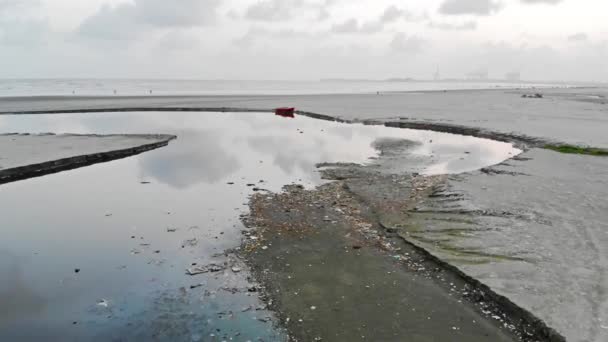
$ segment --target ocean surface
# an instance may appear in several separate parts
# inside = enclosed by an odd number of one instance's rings
[[[410,81],[396,82],[374,81],[247,81],[225,80],[128,80],[94,79],[23,79],[21,80],[0,80],[0,97],[31,96],[105,96],[109,95],[124,96],[149,95],[294,95],[362,93],[448,90],[509,88],[558,87],[566,86],[546,83],[527,83],[452,81]]]

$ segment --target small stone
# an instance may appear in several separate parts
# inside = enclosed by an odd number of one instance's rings
[[[109,308],[109,302],[107,300],[103,299],[101,301],[100,299],[97,303],[98,306],[107,308],[108,306]]]

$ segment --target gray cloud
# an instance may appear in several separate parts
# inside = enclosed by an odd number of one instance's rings
[[[301,16],[301,12],[314,13],[313,18],[319,21],[327,20],[330,16],[329,8],[335,3],[335,0],[327,0],[320,2],[313,2],[305,0],[261,0],[253,4],[246,9],[244,14],[244,18],[254,21],[276,22],[287,21],[297,16]]]
[[[432,21],[428,23],[428,27],[436,29],[444,30],[449,31],[458,31],[475,30],[477,27],[477,23],[474,21],[469,21],[458,24],[445,23],[441,23],[433,22]]]
[[[278,39],[296,39],[309,38],[316,37],[321,35],[321,33],[310,32],[306,31],[300,31],[292,29],[286,29],[272,30],[260,27],[254,27],[249,29],[245,35],[240,38],[234,40],[235,45],[242,47],[249,47],[254,44],[256,40],[265,38]]]
[[[320,9],[319,7],[317,19],[320,21],[324,21],[330,18],[331,16],[330,12],[329,11],[326,7],[321,7]]]
[[[388,6],[376,21],[374,20],[361,23],[356,19],[352,18],[340,23],[334,24],[330,30],[334,33],[363,34],[372,34],[382,32],[384,29],[385,25],[396,22],[399,20],[404,20],[414,22],[424,21],[429,19],[427,15],[417,15],[395,6]]]
[[[28,7],[35,6],[40,4],[40,0],[0,0],[0,12],[1,10],[0,15],[2,15],[4,11],[8,10],[19,9],[23,9]]]
[[[352,18],[340,23],[332,26],[331,32],[335,33],[346,34],[370,34],[377,33],[382,31],[384,27],[383,23],[379,21],[368,22],[360,24],[356,19]]]
[[[19,3],[18,0],[0,0],[0,11],[7,9],[7,8],[11,8],[15,6]]]
[[[524,3],[531,4],[551,4],[553,5],[562,2],[562,0],[520,0]]]
[[[468,70],[487,69],[493,78],[514,70],[521,71],[523,79],[608,80],[608,41],[601,35],[606,28],[600,17],[590,15],[606,9],[603,1],[580,7],[572,15],[571,30],[560,24],[562,12],[548,11],[542,28],[527,12],[568,3],[553,0],[431,1],[410,8],[405,1],[382,2],[371,0],[280,0],[300,7],[287,9],[287,21],[250,21],[245,15],[251,5],[270,0],[177,0],[128,0],[111,2],[119,5],[100,7],[81,0],[0,0],[0,59],[7,68],[0,68],[0,78],[74,77],[179,78],[287,79],[344,78],[386,78],[401,74],[417,78],[431,78],[438,63],[445,78],[462,77]],[[495,17],[479,18],[473,16],[497,12],[499,4],[516,4],[507,11],[499,11]],[[460,13],[464,16],[445,16],[436,12],[442,3],[452,13]],[[525,35],[508,24],[520,19]],[[489,39],[505,42],[486,46],[480,44]],[[449,3],[469,4],[456,10]],[[478,25],[475,35],[463,30],[473,30]],[[72,4],[78,4],[73,11],[67,11]]]
[[[175,3],[163,0],[135,0],[135,3],[126,3],[113,7],[105,5],[94,15],[84,20],[79,29],[79,33],[83,35],[111,39],[127,39],[136,36],[146,29],[155,28],[168,28],[191,27],[206,25],[211,23],[215,20],[217,8],[222,0],[181,0],[178,6]]]
[[[0,43],[5,45],[16,46],[29,46],[36,45],[44,41],[50,29],[47,20],[29,19],[20,20],[14,19],[16,20],[0,20]]]
[[[413,54],[418,53],[422,50],[427,43],[424,39],[414,36],[409,36],[402,32],[395,34],[395,35],[390,44],[391,51],[397,53],[409,53]]]
[[[351,33],[358,32],[359,30],[359,24],[357,20],[353,18],[351,18],[342,23],[336,24],[332,26],[332,32],[339,33]]]
[[[387,23],[394,22],[403,17],[404,13],[404,11],[393,5],[386,8],[386,9],[380,18],[380,21]]]
[[[578,33],[568,36],[568,41],[573,42],[587,41],[588,39],[588,35],[585,33],[581,33]]]
[[[163,35],[158,42],[158,46],[161,50],[173,52],[174,51],[183,51],[190,50],[192,46],[196,46],[199,42],[199,35],[193,32],[189,32],[189,30],[171,30]]]
[[[186,27],[198,26],[208,24],[214,21],[216,14],[216,8],[220,5],[221,0],[181,0],[177,3],[164,0],[135,0],[135,7],[141,20],[155,26]]]
[[[429,19],[427,14],[418,15],[404,9],[398,7],[394,5],[387,7],[383,13],[380,17],[378,21],[384,23],[392,23],[397,21],[401,19],[411,22],[417,22],[427,20]]]
[[[41,18],[29,15],[41,4],[38,0],[0,0],[0,43],[4,45],[17,46],[28,46],[35,45],[43,41],[50,32],[50,27],[46,18]]]
[[[245,18],[258,21],[283,21],[291,19],[293,14],[292,12],[294,7],[298,7],[302,5],[302,1],[298,0],[265,0],[263,1],[259,1],[247,8],[245,14]]]
[[[472,15],[485,16],[490,15],[500,10],[502,6],[500,2],[493,0],[445,0],[439,8],[439,13],[446,15]]]

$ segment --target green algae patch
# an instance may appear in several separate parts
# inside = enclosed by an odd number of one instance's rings
[[[561,153],[570,154],[576,154],[596,156],[601,156],[605,157],[608,156],[608,150],[600,148],[588,147],[579,146],[563,144],[557,145],[549,145],[544,145],[544,148]]]
[[[431,237],[418,234],[411,234],[409,235],[400,235],[405,239],[414,244],[429,251],[440,254],[442,258],[460,264],[484,264],[508,261],[513,261],[532,262],[522,257],[489,253],[482,251],[478,248],[468,247],[463,247],[456,245],[456,241],[454,236],[446,236],[442,237],[438,236]]]
[[[485,252],[479,248],[466,246],[466,239],[474,237],[477,232],[488,230],[477,223],[471,214],[452,212],[411,212],[407,220],[395,230],[400,237],[413,244],[456,264],[484,264],[508,261],[516,261],[531,262],[524,257]]]

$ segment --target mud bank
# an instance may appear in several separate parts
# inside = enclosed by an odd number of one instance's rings
[[[608,268],[607,256],[608,236],[607,212],[608,181],[605,176],[608,163],[607,158],[570,154],[563,154],[543,149],[531,149],[523,154],[501,164],[474,172],[452,176],[430,196],[416,207],[402,233],[412,241],[492,288],[496,292],[532,312],[572,342],[608,340],[608,302],[606,295]]]
[[[245,231],[244,254],[256,277],[265,287],[265,294],[295,341],[325,340],[349,341],[370,339],[388,341],[412,340],[511,341],[565,341],[563,337],[532,314],[414,243],[403,232],[417,206],[448,180],[444,175],[428,177],[386,173],[381,161],[377,166],[339,165],[323,169],[324,178],[334,181],[310,191],[296,186],[289,186],[280,194],[259,194],[252,197],[250,204],[251,214],[244,222],[253,230]]]
[[[48,134],[40,135],[18,134],[1,134],[0,139],[0,184],[54,173],[132,156],[168,145],[177,136],[169,135],[62,135]]]

